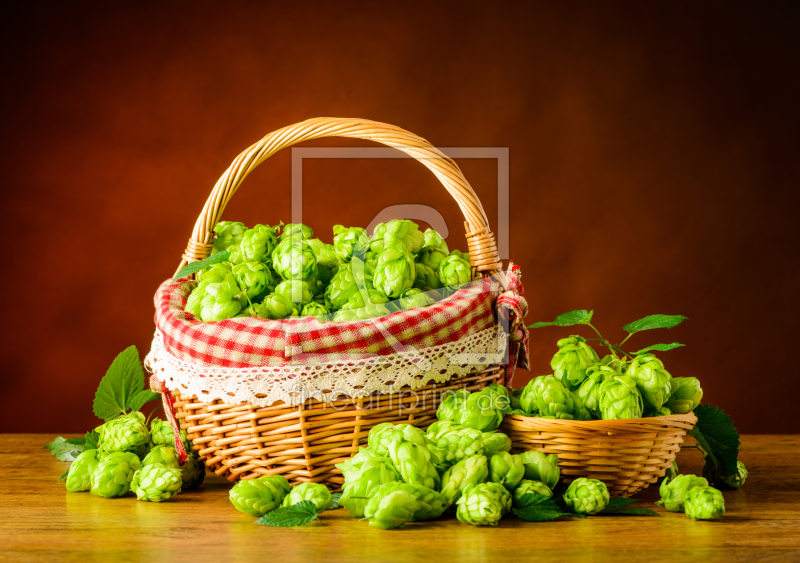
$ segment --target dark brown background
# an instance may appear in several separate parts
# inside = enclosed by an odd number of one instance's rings
[[[610,337],[622,337],[621,325],[651,313],[685,314],[690,320],[677,329],[634,336],[633,349],[661,341],[681,341],[689,346],[661,355],[672,374],[700,377],[707,401],[730,412],[743,432],[800,432],[797,343],[798,281],[796,218],[798,171],[798,3],[544,2],[513,4],[462,1],[453,3],[143,3],[125,8],[79,3],[18,3],[3,14],[0,104],[4,257],[0,431],[84,431],[97,423],[90,411],[94,388],[115,355],[131,343],[146,353],[153,333],[153,292],[174,271],[197,215],[216,179],[240,151],[273,129],[315,116],[363,117],[400,125],[441,146],[510,147],[511,257],[523,267],[532,323],[575,308],[595,308],[597,325]],[[438,208],[449,221],[451,246],[465,248],[458,209],[428,171],[410,160],[316,161],[305,165],[305,219],[329,242],[333,223],[364,225],[385,205],[421,202]],[[226,212],[227,219],[274,223],[289,216],[290,160],[287,150],[253,173]],[[496,215],[496,166],[489,159],[460,162],[493,220]],[[548,371],[556,340],[572,330],[542,329],[532,334],[532,373],[521,372],[519,383]],[[333,140],[312,145],[361,146],[365,143]]]

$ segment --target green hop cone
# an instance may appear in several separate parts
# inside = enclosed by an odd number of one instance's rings
[[[348,474],[351,472],[355,473],[359,471],[364,464],[369,461],[380,459],[389,463],[391,462],[386,457],[380,458],[372,453],[371,449],[368,447],[360,447],[354,456],[350,457],[343,462],[335,465],[338,469],[342,471],[346,481],[349,479]]]
[[[341,263],[348,263],[350,262],[357,244],[361,241],[362,246],[368,244],[368,237],[364,228],[354,227],[346,228],[341,225],[335,225],[333,229],[334,233],[333,244],[334,250]]]
[[[357,312],[349,309],[341,309],[333,314],[332,320],[335,322],[343,322],[363,320],[359,316]]]
[[[472,274],[470,264],[462,258],[456,255],[451,254],[446,257],[439,263],[438,274],[439,278],[444,286],[456,286],[468,283],[472,278]]]
[[[194,288],[189,295],[185,307],[185,311],[192,314],[196,319],[201,320],[202,302],[206,295],[206,288],[211,282],[203,282],[194,287]],[[229,273],[225,275],[230,275]]]
[[[142,461],[142,467],[158,464],[168,468],[180,468],[178,453],[173,446],[154,446]]]
[[[533,415],[538,414],[538,407],[537,398],[534,389],[537,384],[538,377],[537,377],[530,380],[519,392],[518,398],[519,408],[529,415]]]
[[[525,468],[520,457],[516,455],[512,455],[506,452],[501,452],[491,456],[489,460],[489,481],[500,484],[510,491],[513,491],[518,485],[525,475]]]
[[[369,519],[370,526],[386,529],[394,529],[412,520],[415,513],[421,509],[422,505],[415,494],[402,489],[396,489],[386,492],[381,491],[390,483],[381,486],[378,490],[369,500],[364,509],[364,517]]]
[[[182,483],[181,470],[177,467],[166,467],[160,464],[144,466],[135,473],[131,482],[131,491],[135,493],[139,501],[160,502],[168,499],[176,495],[181,491]]]
[[[285,225],[279,238],[280,242],[283,242],[289,239],[296,240],[305,240],[313,238],[313,230],[309,227],[300,223],[296,224],[290,223]]]
[[[440,477],[431,460],[431,454],[427,447],[411,442],[402,442],[392,441],[389,446],[389,455],[392,462],[399,472],[404,482],[424,486],[435,490],[440,483]]]
[[[435,270],[423,263],[416,261],[415,264],[415,280],[413,284],[413,288],[426,292],[434,289],[438,289],[442,287],[442,285]]]
[[[478,485],[488,491],[493,492],[501,503],[503,508],[502,515],[506,515],[511,511],[512,505],[512,493],[502,484],[490,481],[485,482],[485,483]]]
[[[294,304],[297,309],[312,302],[313,296],[309,285],[305,280],[288,279],[279,283],[276,287],[274,293],[280,295],[290,302]]]
[[[546,485],[540,481],[530,480],[522,480],[514,490],[512,501],[514,506],[518,508],[521,506],[522,499],[525,495],[532,494],[539,494],[549,498],[552,497],[552,490]]]
[[[511,409],[511,396],[508,388],[500,384],[492,383],[485,387],[482,392],[492,395],[493,407],[499,410],[504,414],[508,413]]]
[[[188,490],[197,488],[201,486],[204,480],[206,471],[205,463],[197,456],[193,454],[189,456],[181,467],[182,490]]]
[[[277,237],[274,228],[260,224],[245,232],[237,247],[236,245],[231,253],[230,260],[235,264],[239,264],[252,261],[259,262],[266,262],[270,260],[271,256],[277,245]]]
[[[365,507],[364,512],[365,517],[370,518],[380,506],[383,498],[397,491],[402,491],[413,495],[419,503],[419,508],[413,512],[409,521],[421,521],[433,519],[442,515],[449,505],[448,501],[442,494],[424,486],[399,482],[389,482],[379,486],[373,494]]]
[[[533,378],[529,391],[527,385],[523,392],[521,402],[526,412],[536,412],[543,417],[572,420],[579,414],[580,406],[576,401],[572,392],[568,389],[552,375]],[[529,411],[531,401],[536,403],[536,411]]]
[[[301,312],[301,316],[306,317],[323,317],[329,315],[330,313],[327,308],[323,305],[313,301],[303,307]]]
[[[465,389],[457,389],[459,390],[446,392],[442,395],[442,399],[437,409],[436,415],[439,421],[443,421],[447,420],[454,421],[459,417],[463,404],[470,395],[469,391]]]
[[[282,319],[292,315],[295,309],[293,304],[288,298],[281,294],[274,293],[267,296],[261,304],[254,305],[253,309],[256,317],[275,320]]]
[[[710,486],[693,487],[688,493],[685,503],[685,514],[693,520],[710,520],[722,518],[725,513],[725,508],[724,497],[720,491]]]
[[[655,409],[660,409],[671,395],[671,381],[672,377],[664,368],[663,363],[652,354],[646,353],[634,358],[627,366],[625,373],[634,379],[645,403]]]
[[[235,246],[239,245],[243,238],[247,228],[242,222],[232,222],[224,221],[219,223],[214,227],[213,231],[216,235],[214,242],[214,252],[217,253],[225,251],[231,246]]]
[[[454,427],[462,428],[461,425],[456,422],[449,420],[438,420],[431,424],[426,431],[426,435],[430,437],[436,434],[438,434]]]
[[[278,475],[270,475],[248,480],[242,480],[236,483],[229,493],[229,499],[236,509],[252,516],[260,517],[280,506],[286,496],[291,491],[291,487],[285,477]]]
[[[592,414],[583,404],[582,400],[576,395],[574,395],[575,407],[574,414],[575,420],[584,421],[588,421],[593,419]]]
[[[302,501],[309,501],[314,503],[318,511],[324,511],[330,503],[332,498],[330,491],[326,486],[318,483],[306,482],[293,487],[290,492],[283,500],[282,506],[287,507]]]
[[[400,297],[395,303],[399,309],[404,310],[420,307],[426,307],[436,302],[428,293],[416,288],[412,288],[404,291]]]
[[[325,290],[324,296],[325,300],[325,306],[331,311],[335,311],[340,309],[346,304],[353,295],[359,292],[359,285],[355,276],[352,271],[351,267],[340,269],[334,276]]]
[[[488,459],[482,455],[477,455],[466,458],[450,468],[443,474],[441,491],[451,505],[459,499],[464,491],[470,487],[485,482],[489,476]]]
[[[450,255],[454,255],[459,257],[466,261],[467,262],[469,262],[470,258],[469,257],[469,253],[462,252],[458,249],[454,249],[450,251]]]
[[[70,467],[66,480],[66,489],[70,492],[82,492],[91,490],[91,478],[92,474],[99,464],[98,455],[99,451],[95,449],[83,451],[73,462]]]
[[[389,299],[383,292],[376,289],[363,289],[353,294],[348,301],[342,308],[354,311],[359,319],[364,319],[378,317],[387,315],[392,312],[388,305]]]
[[[373,281],[374,287],[380,290],[390,298],[395,299],[399,297],[408,289],[412,288],[416,278],[415,267],[412,255],[400,244],[396,242],[389,242],[377,256],[376,268]]]
[[[471,394],[462,405],[459,415],[458,422],[463,426],[476,429],[485,432],[494,430],[499,426],[503,419],[503,411],[497,407],[494,394],[490,391],[482,390],[482,391]]]
[[[99,443],[99,449],[103,452],[122,452],[133,451],[137,452],[149,445],[149,437],[143,413],[133,412],[109,421],[102,425],[98,430],[100,436]]]
[[[150,424],[150,438],[153,446],[175,446],[175,437],[172,428],[168,422],[154,417]],[[181,429],[180,434],[181,441],[186,445],[188,443],[186,431]]]
[[[90,490],[92,494],[108,498],[120,497],[129,492],[134,475],[141,467],[141,462],[135,453],[118,451],[103,455],[97,466],[91,474],[91,485]]]
[[[333,245],[327,244],[318,239],[310,239],[305,242],[310,246],[315,257],[318,271],[317,278],[321,281],[323,285],[327,285],[338,271],[340,267],[340,260]]]
[[[424,243],[424,234],[418,230],[418,225],[410,220],[396,219],[383,224],[378,224],[375,229],[370,244],[371,250],[377,254],[383,251],[386,246],[396,242],[402,244],[409,253],[418,255]]]
[[[606,485],[601,481],[593,479],[583,478],[578,478],[571,483],[564,494],[563,499],[565,503],[571,511],[577,514],[593,515],[599,513],[607,507],[610,501],[610,496]]]
[[[432,246],[440,248],[445,254],[449,254],[449,249],[444,239],[438,232],[431,228],[429,228],[424,231],[423,235],[424,239],[423,244],[423,248],[425,247]]]
[[[743,486],[748,475],[748,472],[743,462],[737,460],[737,469],[735,474],[731,475],[724,475],[719,472],[711,459],[706,458],[703,470],[703,476],[711,484],[719,489],[732,490],[736,490]]]
[[[689,474],[690,475],[678,475],[670,481],[663,481],[659,490],[662,499],[656,504],[662,505],[668,510],[672,512],[680,512],[684,510],[685,501],[688,493],[693,487],[704,487],[708,486],[708,481],[704,478]]]
[[[703,392],[699,382],[696,378],[690,377],[677,377],[670,379],[671,391],[670,396],[665,405],[675,414],[686,414],[690,412],[699,404],[703,396]]]
[[[606,379],[600,386],[600,412],[602,420],[625,419],[634,419],[641,418],[643,413],[643,402],[641,394],[633,378],[627,375],[619,375]]]
[[[201,270],[196,273],[196,280],[199,282],[223,282],[227,275],[232,273],[232,268],[233,264],[229,261],[217,262]]]
[[[483,432],[459,425],[453,425],[439,432],[428,432],[425,437],[427,447],[436,458],[435,464],[438,469],[446,469],[466,458],[484,454]]]
[[[290,239],[285,240],[278,245],[272,255],[272,262],[274,270],[285,280],[300,280],[316,277],[318,273],[315,256],[311,248],[306,241],[297,239]]]
[[[494,432],[484,432],[482,436],[484,444],[484,455],[490,458],[492,456],[498,453],[505,452],[510,452],[512,445],[511,439],[505,434],[493,431]]]
[[[369,498],[371,498],[382,484],[401,481],[389,459],[381,459],[365,456],[367,459],[347,471],[343,471],[345,478],[342,495],[340,499],[339,504],[348,510],[352,516],[359,518],[364,517],[364,511]],[[341,469],[342,464],[336,464]]]
[[[580,336],[575,335],[562,339],[557,342],[559,350],[551,360],[551,367],[554,371],[554,376],[569,390],[576,390],[586,378],[586,372],[588,368],[596,364],[600,363],[600,359],[590,345]]]
[[[205,293],[200,304],[200,310],[199,319],[205,322],[214,321],[219,321],[235,317],[240,311],[242,307],[243,292],[241,291],[234,275],[230,274],[221,282],[213,282],[202,285]],[[199,287],[194,291],[199,291]]]
[[[478,484],[467,489],[458,500],[456,516],[460,522],[473,525],[496,525],[505,512],[504,499],[499,496],[495,488],[485,486],[488,484]]]
[[[441,280],[439,277],[439,267],[441,263],[448,255],[443,249],[431,246],[425,246],[415,258],[415,262],[425,266],[431,270],[439,280],[439,285],[441,288]],[[435,288],[432,285],[431,288]]]
[[[265,291],[268,286],[273,286],[275,282],[269,269],[263,262],[247,261],[238,264],[233,267],[231,271],[236,280],[239,287],[250,299],[254,299]]]
[[[396,426],[390,423],[381,423],[372,428],[368,435],[368,442],[371,453],[378,457],[385,457],[389,456],[389,450],[392,443],[410,442],[421,446],[425,446],[425,433],[421,430],[409,424],[400,424]]]
[[[525,479],[540,481],[552,489],[556,486],[560,476],[560,471],[558,467],[558,456],[554,454],[545,455],[544,453],[536,451],[525,451],[519,455],[525,468]]]

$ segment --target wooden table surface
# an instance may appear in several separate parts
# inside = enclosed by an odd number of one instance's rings
[[[740,456],[751,472],[744,489],[725,493],[727,514],[720,522],[693,522],[683,514],[671,513],[653,505],[659,494],[652,486],[636,496],[645,500],[641,505],[658,511],[662,517],[593,517],[582,520],[566,519],[548,523],[527,523],[509,515],[495,527],[478,527],[460,524],[455,518],[408,525],[393,531],[378,530],[352,517],[344,509],[324,513],[322,521],[302,528],[282,529],[253,525],[255,518],[238,512],[226,501],[230,483],[211,474],[201,489],[184,493],[164,503],[138,502],[135,497],[105,499],[85,493],[68,493],[58,479],[68,466],[41,449],[54,435],[0,435],[0,561],[143,561],[218,562],[261,561],[276,563],[317,560],[340,561],[427,561],[436,563],[497,560],[588,561],[756,561],[800,561],[800,436],[744,436]],[[678,456],[683,473],[701,473],[700,453],[689,449]]]

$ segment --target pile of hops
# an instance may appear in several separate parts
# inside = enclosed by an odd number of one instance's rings
[[[164,501],[183,491],[199,487],[205,478],[205,464],[194,453],[180,466],[178,453],[174,447],[175,437],[172,428],[163,420],[153,419],[148,430],[144,415],[139,412],[133,412],[109,421],[96,429],[99,436],[98,448],[84,450],[71,465],[66,478],[66,489],[71,492],[88,492],[107,498],[117,498],[133,492],[139,500],[155,502]],[[187,452],[188,448],[185,432],[181,430],[181,439]]]
[[[430,305],[472,279],[468,255],[457,250],[450,251],[444,239],[432,228],[421,233],[417,224],[409,220],[394,220],[377,225],[371,238],[362,228],[334,226],[333,244],[327,244],[315,237],[311,228],[302,224],[257,225],[249,229],[241,222],[221,222],[215,226],[214,253],[229,252],[228,259],[211,265],[197,273],[198,285],[189,296],[185,310],[203,321],[217,321],[238,317],[256,317],[275,320],[290,317],[315,317],[322,321],[338,322],[380,317],[400,310]]]
[[[523,388],[513,394],[512,401],[516,414],[549,418],[577,420],[596,420],[629,419],[689,413],[702,401],[703,393],[699,380],[693,377],[673,377],[665,368],[661,360],[651,353],[643,353],[629,359],[608,355],[601,359],[587,341],[580,336],[574,335],[558,341],[558,350],[551,362],[552,374],[534,378]]]
[[[493,384],[478,392],[460,390],[445,397],[437,412],[439,420],[425,431],[407,424],[382,423],[370,429],[367,447],[362,447],[355,456],[336,466],[342,471],[345,480],[339,505],[347,509],[353,517],[368,519],[371,526],[386,529],[398,528],[407,522],[435,519],[451,511],[463,523],[475,525],[494,525],[526,496],[535,493],[550,497],[560,475],[556,456],[530,451],[517,455],[509,454],[512,446],[509,436],[495,431],[511,406],[507,388]],[[281,506],[290,506],[302,500],[312,500],[319,508],[331,501],[327,488],[319,484],[305,483],[293,488],[281,475],[271,475],[240,482],[231,490],[230,499],[236,509],[254,516],[261,516]],[[602,483],[593,481],[572,485],[564,497],[585,499],[573,504],[575,513],[594,513],[603,509],[609,501],[608,491]]]

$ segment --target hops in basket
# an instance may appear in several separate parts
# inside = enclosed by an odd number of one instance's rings
[[[591,323],[593,312],[582,310],[560,315],[555,321],[534,323],[530,328],[588,325],[596,334],[596,338],[585,338],[576,334],[557,342],[558,349],[550,364],[554,374],[534,378],[518,395],[519,406],[514,413],[567,420],[630,419],[688,413],[698,406],[703,396],[699,381],[692,377],[673,378],[653,352],[664,352],[683,346],[679,343],[657,344],[629,353],[622,348],[631,336],[644,330],[675,327],[687,318],[679,315],[651,315],[622,327],[629,333],[618,345],[606,340]],[[608,354],[601,359],[593,347],[594,343],[608,349]]]
[[[372,238],[360,227],[334,226],[333,244],[327,244],[315,237],[312,228],[301,224],[257,225],[249,230],[240,222],[220,222],[215,228],[214,254],[208,259],[188,265],[177,274],[176,279],[195,273],[198,284],[189,295],[185,310],[201,321],[218,321],[236,317],[255,317],[275,320],[291,317],[313,317],[326,322],[343,322],[384,316],[400,310],[427,306],[448,295],[473,278],[468,255],[456,250],[450,251],[442,236],[431,228],[422,233],[414,221],[398,219],[377,225]]]

